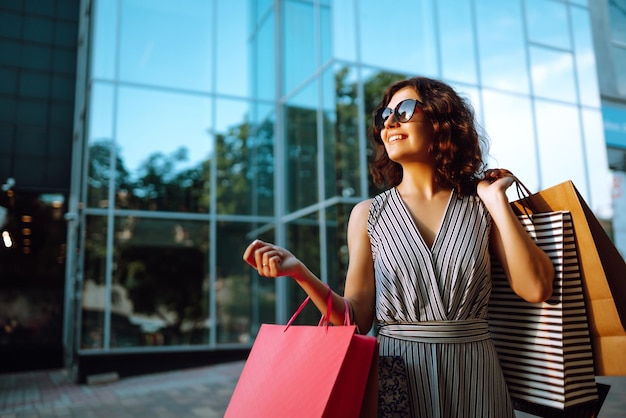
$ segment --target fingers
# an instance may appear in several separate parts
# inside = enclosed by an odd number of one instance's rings
[[[259,240],[254,240],[246,249],[243,256],[244,260],[259,272],[262,276],[276,276],[285,255],[281,248]]]
[[[489,169],[485,171],[485,179],[490,181],[494,181],[501,178],[506,177],[513,177],[513,176],[512,172],[506,169],[500,168],[495,168],[493,169]]]

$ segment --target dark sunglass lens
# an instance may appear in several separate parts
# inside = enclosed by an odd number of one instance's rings
[[[385,108],[377,111],[375,118],[375,126],[379,129],[383,129],[386,121],[391,114],[392,113],[391,109],[387,108]]]
[[[412,99],[408,99],[401,102],[396,109],[396,116],[399,122],[408,122],[413,115],[416,105],[416,101]]]

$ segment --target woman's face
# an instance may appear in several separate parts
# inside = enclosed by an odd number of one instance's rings
[[[431,121],[425,116],[418,102],[414,110],[413,114],[409,120],[405,122],[399,122],[393,113],[387,118],[380,133],[383,142],[388,155],[391,160],[401,164],[412,162],[432,162],[432,157],[430,154],[429,149],[432,143],[434,130]],[[421,99],[413,87],[404,87],[395,93],[386,107],[394,110],[403,101],[409,99]]]

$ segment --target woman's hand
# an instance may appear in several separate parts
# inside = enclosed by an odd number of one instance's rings
[[[298,275],[299,270],[303,264],[292,254],[284,248],[259,240],[255,240],[247,247],[244,253],[243,258],[246,262],[258,271],[259,275],[267,277],[292,276]]]
[[[477,186],[477,193],[483,202],[488,203],[494,202],[496,200],[503,197],[506,199],[506,191],[513,183],[515,179],[514,175],[509,170],[503,169],[490,169],[485,172],[484,179],[479,182]]]

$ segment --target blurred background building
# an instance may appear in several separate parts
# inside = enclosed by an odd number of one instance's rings
[[[340,292],[347,265],[346,222],[353,204],[378,192],[371,184],[367,169],[370,116],[389,83],[415,74],[444,79],[470,100],[490,141],[489,165],[510,168],[534,191],[571,179],[624,254],[626,243],[626,0],[298,0],[0,0],[0,227],[0,371],[67,366],[81,379],[88,374],[114,370],[123,374],[244,356],[262,322],[284,322],[304,297],[292,281],[260,278],[240,259],[246,245],[256,237],[285,245]],[[314,308],[304,314],[302,321],[316,321]]]

